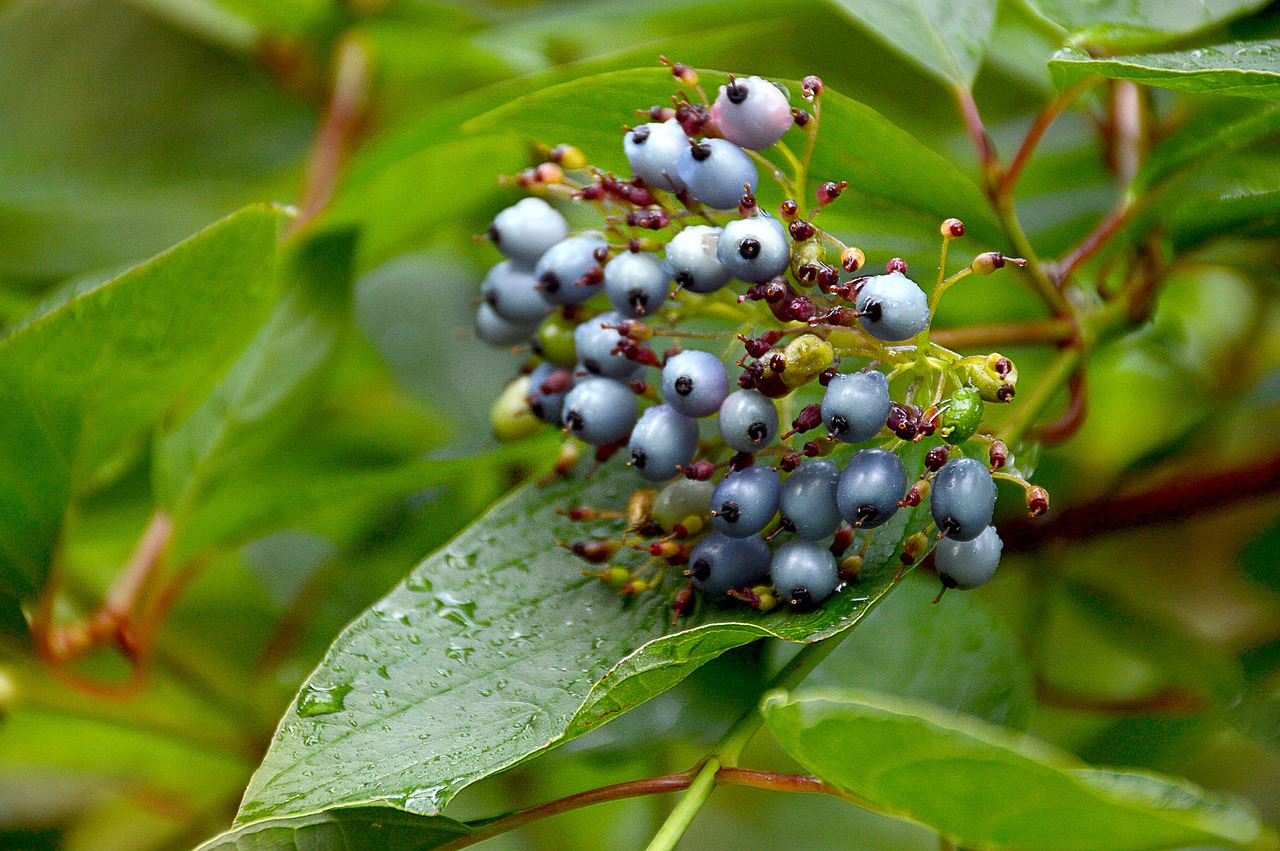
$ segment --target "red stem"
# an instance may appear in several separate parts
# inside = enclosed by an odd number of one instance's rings
[[[1069,439],[1083,424],[1087,415],[1087,393],[1085,371],[1078,368],[1071,376],[1067,384],[1069,396],[1067,407],[1059,418],[1052,423],[1035,427],[1030,430],[1030,438],[1048,445],[1056,445]]]
[[[349,36],[340,41],[335,51],[335,65],[333,91],[310,154],[299,212],[289,231],[294,233],[318,215],[328,204],[336,186],[338,175],[365,121],[371,84],[370,58],[363,43],[357,37]]]
[[[1055,317],[1046,319],[1015,323],[995,323],[930,330],[930,340],[953,350],[1021,345],[1061,344],[1074,338],[1076,333],[1068,319]]]
[[[999,197],[1005,197],[1012,194],[1022,172],[1046,131],[1061,112],[1100,78],[1091,75],[1067,88],[1045,106],[1035,120],[1010,164],[1000,179],[995,193]]]
[[[1076,269],[1098,251],[1126,225],[1136,211],[1135,205],[1127,200],[1122,202],[1073,250],[1060,261],[1052,271],[1052,276],[1060,288],[1069,279]]]
[[[1091,696],[1062,689],[1049,683],[1041,677],[1036,680],[1036,695],[1038,700],[1045,705],[1076,711],[1102,714],[1129,715],[1159,714],[1189,716],[1202,712],[1206,706],[1205,700],[1200,696],[1174,686],[1166,686],[1149,695],[1126,699]]]

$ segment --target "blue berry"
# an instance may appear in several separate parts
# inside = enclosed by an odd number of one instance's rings
[[[630,130],[624,138],[624,150],[633,174],[641,179],[651,187],[676,192],[686,188],[677,171],[677,163],[683,153],[689,149],[689,140],[678,121],[671,119],[665,122],[644,124]]]
[[[998,567],[1003,544],[994,526],[988,526],[980,534],[970,541],[958,541],[948,537],[938,542],[935,552],[935,565],[940,578],[946,587],[968,591],[983,584],[991,578]]]
[[[630,318],[637,318],[655,313],[667,298],[670,290],[670,279],[663,268],[662,262],[654,254],[641,252],[626,252],[616,257],[605,266],[604,273],[605,293],[614,309],[624,316]]]
[[[562,411],[565,398],[572,380],[569,371],[548,362],[542,362],[529,375],[528,403],[535,416],[544,421],[557,426],[562,425]],[[552,392],[544,392],[543,387],[549,383],[561,385],[566,388]]]
[[[667,405],[657,405],[646,410],[632,430],[629,447],[631,464],[644,479],[657,482],[666,481],[679,474],[677,468],[690,464],[697,450],[699,431],[697,421],[680,413]]]
[[[790,247],[786,231],[778,220],[766,214],[761,214],[750,218],[734,220],[725,225],[717,246],[717,257],[732,276],[749,283],[764,283],[785,272],[790,259]]]
[[[974,540],[991,523],[996,497],[996,486],[986,466],[975,459],[962,457],[950,460],[940,469],[933,480],[930,498],[932,516],[939,530],[949,538],[962,542]]]
[[[803,462],[791,473],[782,486],[780,500],[780,512],[782,525],[803,539],[819,540],[834,534],[842,520],[836,497],[840,471],[832,461],[815,459]]]
[[[774,554],[770,570],[774,588],[780,598],[796,609],[803,610],[815,607],[832,595],[839,583],[839,571],[834,557],[830,550],[812,541],[801,539],[796,539],[783,544]]]
[[[710,594],[723,595],[731,590],[750,587],[763,581],[769,571],[772,554],[767,543],[758,535],[732,539],[713,530],[695,545],[690,555],[688,571],[694,586]]]
[[[683,151],[677,164],[677,173],[694,199],[707,206],[716,209],[736,208],[745,190],[744,185],[754,192],[758,185],[757,168],[750,158],[740,147],[723,139],[709,138],[702,140]]]
[[[519,324],[537,323],[553,309],[542,296],[537,286],[537,280],[531,272],[517,265],[513,261],[507,260],[493,266],[486,275],[481,288],[482,296],[498,315],[511,322]]]
[[[930,318],[927,297],[920,287],[900,272],[896,271],[888,274],[869,278],[862,283],[855,301],[856,310],[860,315],[859,320],[866,332],[879,339],[892,342],[908,340],[926,328]]]
[[[725,138],[743,148],[761,150],[775,144],[793,124],[793,118],[787,96],[779,87],[755,75],[744,79],[738,78],[721,87],[710,114]]]
[[[604,378],[588,378],[577,383],[565,397],[563,409],[563,419],[566,426],[575,436],[588,443],[599,446],[616,443],[626,440],[636,422],[638,414],[638,403],[635,395],[629,386],[613,380]]]
[[[731,448],[739,452],[756,452],[770,444],[777,435],[779,422],[776,407],[772,401],[756,390],[738,390],[728,395],[719,408],[718,425],[722,437]]]
[[[705,294],[718,290],[730,281],[730,273],[719,260],[717,249],[722,228],[703,225],[696,225],[685,228],[673,237],[666,247],[664,269],[680,287],[694,293]]]
[[[874,528],[887,522],[896,512],[908,489],[908,478],[905,466],[897,455],[882,449],[864,449],[855,453],[842,473],[838,484],[837,501],[841,515],[849,522],[863,528]]]
[[[568,227],[562,215],[540,198],[526,198],[500,212],[495,218],[488,230],[489,237],[503,255],[527,267],[532,267],[550,247],[564,239],[568,233]]]
[[[693,480],[681,477],[666,486],[657,494],[650,512],[652,519],[666,532],[671,532],[676,525],[693,516],[706,520],[710,517],[710,502],[715,486],[714,482]]]
[[[713,512],[712,523],[716,530],[730,537],[740,538],[759,533],[770,522],[778,508],[781,488],[780,475],[769,466],[755,465],[727,475],[715,488],[711,502]]]
[[[475,328],[478,337],[491,345],[500,346],[507,346],[527,341],[536,331],[538,323],[522,323],[512,322],[502,317],[487,302],[481,304],[477,311]]]
[[[597,236],[588,234],[565,239],[550,247],[538,262],[534,272],[544,298],[553,305],[563,305],[576,304],[584,301],[601,291],[603,284],[602,270],[595,256],[596,250],[607,246],[606,242]]]
[[[605,325],[618,325],[626,318],[615,312],[607,312],[579,324],[574,333],[575,348],[580,362],[589,374],[618,379],[629,379],[635,372],[638,364],[621,354],[613,354],[612,350],[624,340],[621,333],[614,328],[606,328]]]
[[[703,417],[717,412],[728,394],[729,381],[726,368],[720,360],[708,352],[697,350],[688,350],[673,356],[666,361],[662,373],[662,390],[666,402],[680,412],[691,417]]]
[[[846,443],[856,443],[872,439],[884,426],[891,408],[888,381],[883,373],[874,371],[835,375],[827,386],[821,405],[821,414],[823,423],[834,437]]]

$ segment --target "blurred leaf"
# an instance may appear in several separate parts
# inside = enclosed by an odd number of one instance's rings
[[[804,688],[853,687],[928,701],[946,709],[1014,728],[1026,728],[1034,702],[1033,678],[1019,644],[973,594],[950,592],[936,605],[931,602],[941,587],[935,576],[917,573],[904,578],[897,592],[883,601],[805,681]],[[886,665],[890,651],[894,661]]]
[[[1240,552],[1238,558],[1241,570],[1247,576],[1275,594],[1280,595],[1280,520],[1277,520],[1258,536],[1250,540]]]
[[[1166,211],[1168,234],[1175,246],[1184,251],[1222,237],[1268,237],[1280,233],[1280,175],[1275,168],[1273,155],[1241,155],[1211,162],[1174,188],[1177,196],[1176,208]]]
[[[426,851],[469,831],[464,824],[442,817],[428,818],[409,814],[384,805],[333,809],[293,818],[266,819],[231,831],[202,844],[197,851],[290,851],[296,849],[359,851]]]
[[[262,69],[216,53],[116,0],[19,0],[0,9],[0,165],[0,281],[34,290],[66,277],[136,262],[161,250],[241,206],[254,201],[291,199],[314,120],[312,108],[278,88]]]
[[[263,318],[273,297],[272,268],[281,211],[257,205],[228,218],[165,253],[53,311],[0,342],[0,405],[6,411],[0,430],[0,589],[26,595],[40,586],[52,555],[66,505],[133,441],[138,441],[169,408],[204,390],[237,354]]]
[[[1280,104],[1245,104],[1232,100],[1213,100],[1211,108],[1198,110],[1189,122],[1172,135],[1160,141],[1148,155],[1135,179],[1135,188],[1140,191],[1150,188],[1186,166],[1202,163],[1204,159],[1242,148],[1280,132]]]
[[[1240,42],[1177,52],[1097,59],[1078,49],[1066,48],[1053,55],[1049,65],[1055,84],[1062,89],[1095,72],[1109,78],[1128,80],[1146,85],[1183,91],[1231,95],[1270,100],[1280,100],[1280,39],[1254,42]]]
[[[595,579],[581,576],[582,565],[556,546],[556,541],[621,532],[620,522],[573,523],[556,512],[556,507],[621,505],[636,483],[630,471],[614,467],[599,471],[589,484],[578,478],[560,480],[544,488],[526,486],[421,565],[400,586],[347,628],[298,696],[248,791],[239,817],[241,822],[353,803],[384,801],[411,812],[436,815],[460,788],[587,731],[678,683],[696,668],[729,649],[767,635],[804,643],[819,640],[855,625],[874,600],[891,590],[900,540],[929,523],[926,510],[901,511],[871,538],[864,580],[815,612],[799,615],[778,611],[762,616],[736,606],[707,605],[677,628],[672,626],[667,590],[621,601]],[[908,469],[921,469],[925,446],[907,448]],[[624,550],[615,561],[641,564],[641,554]]]
[[[442,436],[442,429],[424,407],[395,390],[380,362],[354,331],[351,320],[351,267],[355,242],[349,232],[337,230],[303,242],[290,255],[283,295],[270,319],[220,383],[193,414],[158,439],[152,464],[158,502],[173,514],[176,526],[174,557],[177,564],[211,547],[231,545],[295,523],[323,533],[360,527],[392,500],[439,481],[440,465],[419,460]]]
[[[1120,851],[1194,845],[1266,849],[1280,847],[1274,832],[1248,807],[1216,797],[1183,781],[1139,773],[1092,769],[1046,744],[917,702],[856,691],[837,691],[805,697],[772,696],[762,706],[767,724],[786,750],[811,772],[882,809],[925,824],[960,845],[992,849]]]
[[[1068,30],[1073,30],[1072,41],[1078,44],[1094,44],[1119,48],[1161,44],[1179,36],[1197,32],[1257,10],[1266,5],[1269,0],[1025,0],[1029,5],[1047,19]]]
[[[996,15],[998,0],[864,0],[834,0],[835,4],[846,11],[856,21],[872,31],[879,39],[912,61],[945,81],[967,88],[971,87],[983,60]]]

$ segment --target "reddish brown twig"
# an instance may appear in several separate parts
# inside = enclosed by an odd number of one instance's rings
[[[988,349],[1017,345],[1056,345],[1071,340],[1076,333],[1069,319],[1061,318],[1048,318],[1024,322],[996,323],[937,329],[931,331],[930,340],[953,350]]]
[[[333,90],[309,156],[299,213],[290,227],[290,232],[295,232],[317,216],[329,203],[337,182],[338,174],[366,120],[371,86],[371,61],[366,47],[357,36],[347,36],[340,40],[335,50]]]
[[[1087,415],[1087,392],[1085,370],[1080,366],[1070,377],[1067,384],[1069,397],[1067,406],[1058,419],[1051,423],[1034,427],[1029,430],[1029,437],[1047,445],[1055,445],[1069,439],[1083,424]]]
[[[1045,133],[1059,114],[1077,98],[1101,78],[1095,75],[1091,75],[1064,90],[1044,107],[1035,120],[1011,162],[1000,178],[995,191],[996,197],[1005,197],[1012,194],[1023,170]]]
[[[1081,243],[1054,266],[1050,268],[1051,276],[1060,288],[1070,279],[1075,270],[1109,242],[1129,221],[1137,210],[1136,206],[1127,199],[1119,204],[1094,230],[1083,239]]]
[[[1232,468],[1222,469],[1203,475],[1174,475],[1157,484],[1136,492],[1101,499],[1064,509],[1044,522],[1012,521],[1001,526],[1000,533],[1007,551],[1028,551],[1038,547],[1048,540],[1077,540],[1140,526],[1177,522],[1189,516],[1251,499],[1263,498],[1280,489],[1280,455]]]
[[[1036,678],[1036,695],[1038,700],[1045,705],[1076,711],[1113,715],[1137,715],[1156,714],[1186,716],[1198,714],[1206,709],[1207,701],[1199,695],[1174,686],[1166,686],[1150,694],[1132,698],[1110,698],[1077,693],[1057,687],[1042,678]]]

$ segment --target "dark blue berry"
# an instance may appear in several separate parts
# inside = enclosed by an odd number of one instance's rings
[[[927,297],[920,287],[900,272],[895,271],[885,275],[868,278],[862,283],[855,301],[860,323],[867,332],[878,339],[895,342],[908,340],[924,330],[930,319]]]
[[[690,554],[688,570],[694,586],[710,594],[723,595],[731,590],[749,587],[761,583],[768,574],[772,555],[768,545],[758,534],[735,539],[713,531],[699,541]]]
[[[932,516],[940,532],[957,541],[972,541],[991,523],[996,497],[996,486],[986,466],[975,459],[962,457],[949,460],[934,477],[930,498]]]
[[[842,473],[838,484],[837,501],[841,515],[849,522],[862,528],[872,528],[887,522],[896,512],[908,489],[908,478],[905,466],[897,455],[882,449],[864,449],[855,453]]]
[[[798,610],[810,609],[825,601],[835,590],[839,583],[839,571],[834,557],[828,548],[808,540],[796,539],[784,544],[775,552],[770,569],[772,581],[779,598]]]
[[[780,512],[782,525],[803,539],[820,540],[833,534],[841,523],[842,519],[837,503],[837,485],[841,473],[833,462],[822,459],[813,459],[800,464],[782,485],[780,500]]]
[[[879,371],[835,375],[829,382],[821,404],[822,421],[832,435],[843,442],[856,443],[871,439],[884,427],[891,405],[887,378]]]
[[[638,404],[635,394],[629,386],[610,379],[588,377],[575,385],[565,398],[562,415],[565,425],[573,435],[588,443],[599,446],[616,443],[626,440],[637,420]]]
[[[664,398],[673,408],[691,417],[703,417],[717,412],[727,396],[729,384],[727,372],[723,362],[710,353],[698,350],[686,350],[668,359],[662,370],[662,387]]]
[[[658,482],[670,480],[678,474],[678,467],[689,465],[698,448],[698,424],[695,420],[680,413],[667,405],[657,405],[646,410],[632,430],[629,447],[631,464],[645,480]]]
[[[988,526],[977,536],[969,541],[954,540],[948,537],[938,542],[935,552],[935,566],[945,587],[965,590],[976,588],[989,580],[997,569],[1002,551],[1002,543],[994,526]]]
[[[717,485],[711,500],[713,514],[712,523],[716,530],[730,537],[740,538],[759,533],[772,519],[778,509],[781,487],[779,474],[770,467],[763,465],[754,465],[728,475]]]
[[[718,426],[722,437],[731,448],[739,452],[756,452],[772,443],[778,432],[779,421],[775,403],[756,390],[738,390],[728,395],[720,406],[718,418]]]

